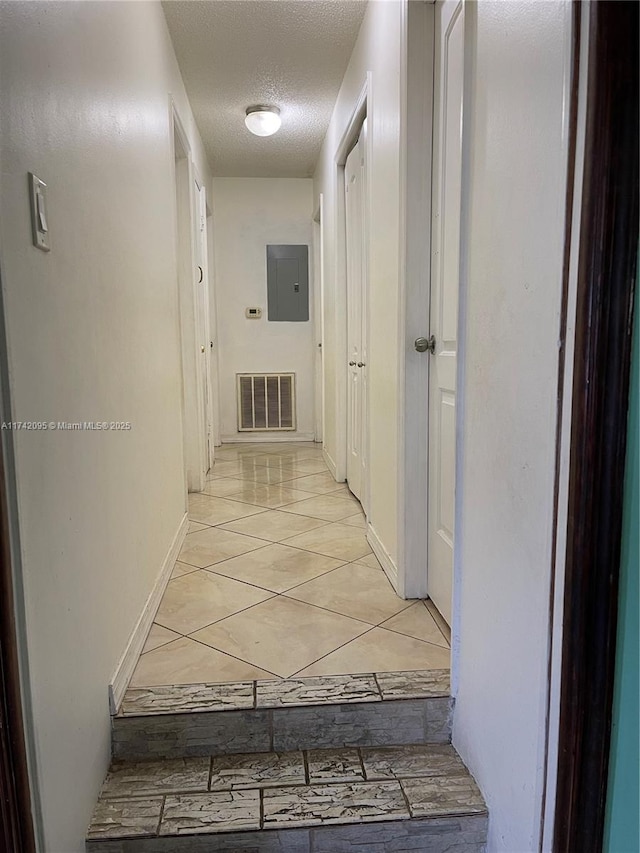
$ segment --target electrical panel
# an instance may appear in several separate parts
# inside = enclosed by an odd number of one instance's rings
[[[309,320],[308,245],[267,245],[267,277],[268,321],[304,322]]]

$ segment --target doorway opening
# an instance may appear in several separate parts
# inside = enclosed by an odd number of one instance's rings
[[[187,136],[173,104],[171,110],[173,129],[175,191],[176,195],[176,230],[178,273],[178,295],[181,339],[184,457],[187,491],[201,491],[204,487],[207,473],[213,461],[214,445],[213,406],[211,372],[211,341],[209,311],[206,189],[195,172]]]
[[[350,490],[363,506],[367,507],[367,444],[368,428],[367,417],[368,403],[367,382],[368,334],[367,314],[368,298],[366,201],[367,197],[367,158],[366,154],[367,122],[365,117],[356,140],[347,157],[344,168],[346,283],[347,313],[347,434],[346,479]]]
[[[338,258],[342,281],[338,291],[345,322],[342,328],[337,330],[344,368],[338,371],[337,433],[339,437],[340,458],[337,462],[337,479],[346,481],[351,492],[360,501],[368,521],[369,505],[368,460],[369,456],[368,389],[368,342],[369,330],[368,307],[368,246],[369,196],[367,177],[367,164],[370,160],[370,138],[367,132],[367,95],[369,84],[367,80],[337,151],[336,162],[338,187],[337,206],[339,235]]]

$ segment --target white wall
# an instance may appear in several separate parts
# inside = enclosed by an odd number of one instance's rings
[[[314,440],[314,373],[315,343],[313,313],[313,261],[311,245],[313,207],[312,180],[306,179],[249,178],[215,178],[213,182],[213,220],[216,299],[218,323],[221,438],[228,441],[249,436],[255,441],[259,434],[239,433],[237,429],[236,374],[243,372],[296,372],[297,430],[285,433],[263,433],[272,440],[274,436],[301,437]],[[269,322],[267,318],[266,244],[309,244],[310,313],[308,322]],[[246,307],[260,307],[263,313],[261,320],[246,319]]]
[[[370,72],[371,88],[368,109],[371,160],[368,164],[370,183],[369,255],[370,319],[368,368],[371,418],[370,425],[370,477],[369,520],[378,539],[393,561],[397,559],[398,545],[397,514],[398,420],[399,391],[398,376],[400,283],[399,278],[400,146],[400,82],[403,3],[392,1],[369,3],[358,38],[343,81],[321,153],[314,181],[315,205],[320,193],[324,193],[325,329],[324,363],[325,379],[325,416],[324,433],[325,451],[344,477],[343,445],[346,422],[345,390],[346,362],[345,330],[346,297],[339,253],[338,188],[337,171],[334,160],[339,144],[352,116],[359,96]]]
[[[472,83],[465,103],[469,166],[463,187],[468,240],[463,265],[463,326],[461,456],[458,461],[454,668],[457,684],[454,743],[480,784],[490,810],[489,852],[521,853],[538,849],[543,780],[555,458],[556,405],[566,177],[565,113],[570,52],[570,3],[480,1],[467,5],[467,56]]]
[[[50,3],[4,2],[0,14],[1,254],[13,415],[16,420],[53,421],[130,420],[131,432],[18,432],[15,438],[23,570],[39,788],[47,852],[78,853],[109,758],[108,684],[185,511],[181,417],[181,380],[174,226],[174,190],[168,100],[171,91],[189,134],[199,172],[208,181],[208,170],[174,57],[160,3]],[[48,255],[32,248],[26,174],[31,169],[47,183],[52,251]]]

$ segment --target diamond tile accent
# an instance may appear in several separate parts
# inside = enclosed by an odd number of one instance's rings
[[[441,669],[449,664],[449,650],[441,647],[377,627],[371,630],[299,672],[300,676],[325,675],[336,673],[354,673],[368,671],[382,672],[387,671],[395,671],[404,664],[416,666],[425,669],[429,667]]]
[[[189,518],[198,522],[211,525],[218,525],[262,512],[260,508],[234,501],[227,500],[223,497],[218,497],[203,493],[189,494],[188,503],[189,507]]]
[[[201,568],[206,567],[230,558],[264,546],[265,542],[261,539],[253,538],[217,528],[208,528],[187,535],[179,556],[179,561]]]
[[[242,483],[241,488],[232,494],[233,499],[265,508],[275,509],[308,498],[310,493],[291,488],[288,483],[278,484],[263,484],[247,480],[238,482]]]
[[[242,519],[224,525],[224,529],[245,535],[259,538],[274,542],[280,541],[325,525],[324,521],[283,512],[278,510],[267,510],[256,516]]]
[[[441,646],[449,649],[449,645],[433,617],[429,612],[422,601],[418,601],[381,624],[381,627],[401,633],[408,636]]]
[[[143,648],[143,653],[150,651],[180,637],[180,634],[177,633],[154,623],[152,625]]]
[[[279,544],[270,544],[265,547],[218,564],[213,568],[217,573],[279,593],[284,592],[305,582],[341,566],[341,561],[321,555]]]
[[[370,553],[370,549],[364,531],[358,529],[351,526],[338,523],[331,523],[312,531],[298,535],[286,540],[285,544],[333,557],[345,561],[353,561]]]
[[[164,627],[182,634],[187,634],[239,611],[272,597],[270,592],[206,571],[198,571],[170,580],[155,618],[157,623]]]
[[[366,631],[368,627],[365,623],[286,598],[278,596],[227,618],[194,633],[193,638],[212,647],[263,668],[268,664],[281,676],[291,676],[317,658]]]
[[[381,571],[352,562],[328,574],[296,587],[288,592],[287,596],[345,615],[376,625],[410,607],[412,602],[401,599],[396,595],[385,575]],[[423,606],[425,617],[431,618]],[[439,631],[438,635],[443,639]]]
[[[216,682],[249,681],[265,678],[271,678],[274,674],[185,637],[181,638],[142,655],[135,669],[131,682],[131,687],[138,687]]]
[[[292,488],[318,494],[324,494],[338,492],[348,495],[348,491],[344,485],[335,481],[335,480],[329,472],[297,477],[291,485]]]
[[[339,521],[353,515],[359,506],[356,500],[345,496],[341,493],[329,494],[308,498],[286,506],[283,511],[328,521]]]

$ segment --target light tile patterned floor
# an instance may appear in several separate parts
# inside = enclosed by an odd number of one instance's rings
[[[449,644],[425,602],[398,599],[366,541],[364,516],[360,505],[344,484],[336,483],[324,463],[319,445],[300,443],[223,445],[203,493],[189,495],[189,531],[131,682],[131,687],[241,681],[288,677],[440,669],[449,667]]]

